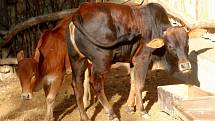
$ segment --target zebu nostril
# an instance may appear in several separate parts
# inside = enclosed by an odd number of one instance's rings
[[[187,71],[191,70],[191,66],[190,62],[185,62],[187,63],[180,63],[179,66],[180,71]]]
[[[189,64],[187,63],[183,64],[181,64],[181,68],[185,69],[188,68],[189,68]]]

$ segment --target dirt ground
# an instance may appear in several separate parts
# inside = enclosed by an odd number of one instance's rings
[[[20,97],[21,89],[19,82],[15,74],[13,74],[8,78],[4,80],[0,80],[0,121],[43,121],[46,111],[46,104],[44,94],[42,90],[38,92],[34,93],[33,99],[29,101],[22,101]],[[129,92],[130,82],[130,77],[127,71],[124,67],[120,66],[120,67],[112,69],[108,77],[109,77],[105,82],[105,91],[110,103],[113,105],[114,110],[120,119],[122,121],[141,121],[144,119],[140,119],[138,114],[129,114],[124,111]],[[179,121],[165,113],[160,111],[159,107],[159,103],[157,101],[157,86],[162,85],[181,83],[163,71],[154,71],[149,73],[147,77],[146,82],[143,100],[144,101],[145,109],[149,112],[150,118],[148,121]],[[78,109],[76,104],[75,97],[72,91],[72,87],[70,86],[71,80],[71,75],[66,75],[64,82],[57,97],[56,102],[56,106],[54,112],[55,121],[79,121],[80,119]],[[98,101],[92,102],[91,105],[87,111],[87,113],[92,120],[93,121],[108,121],[104,111],[101,105]]]

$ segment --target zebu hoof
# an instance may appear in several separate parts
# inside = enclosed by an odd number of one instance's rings
[[[128,106],[130,105],[126,106],[125,111],[125,112],[129,113],[134,114],[135,110],[135,107],[133,106]]]
[[[108,114],[107,112],[107,115],[109,119],[109,121],[119,121],[118,117],[114,114]]]
[[[140,112],[140,114],[141,118],[145,119],[149,119],[150,117],[150,115],[145,111],[144,111]]]

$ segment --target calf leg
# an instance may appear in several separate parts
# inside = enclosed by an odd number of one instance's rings
[[[60,87],[63,80],[63,75],[59,75],[61,76],[55,76],[57,77],[53,80],[48,80],[52,82],[50,85],[45,85],[44,88],[45,93],[46,97],[47,109],[47,111],[45,119],[47,121],[53,121],[54,117],[53,116],[54,102],[58,91]]]

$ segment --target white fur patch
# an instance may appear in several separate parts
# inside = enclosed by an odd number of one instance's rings
[[[84,57],[85,57],[80,51],[76,44],[74,37],[75,35],[74,31],[75,27],[72,21],[69,25],[70,39],[70,40],[72,43],[75,50],[79,55],[79,56],[83,58]]]
[[[56,78],[57,77],[53,74],[48,74],[50,75],[46,75],[43,79],[44,83],[48,85],[51,85],[54,81]]]

